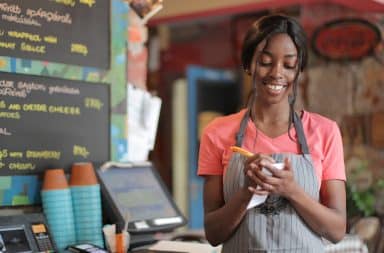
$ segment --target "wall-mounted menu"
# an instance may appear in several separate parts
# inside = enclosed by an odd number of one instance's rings
[[[42,60],[84,66],[95,67],[105,69],[109,69],[110,17],[110,0],[32,0],[0,0],[0,55],[21,58]]]
[[[109,160],[110,145],[109,84],[93,83],[35,76],[0,72],[0,175],[33,174],[39,173],[49,168],[64,168],[68,170],[74,162],[90,161],[96,163],[100,163]]]

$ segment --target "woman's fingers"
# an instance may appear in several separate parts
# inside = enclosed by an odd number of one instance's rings
[[[249,186],[248,189],[251,193],[259,195],[268,195],[269,193],[270,192],[266,191],[259,187],[253,187]]]
[[[252,170],[248,170],[246,175],[250,180],[250,181],[254,183],[249,186],[259,186],[265,189],[271,188],[268,186],[275,183],[277,183],[276,179],[278,179],[265,174],[265,173],[259,170],[254,171]]]
[[[259,187],[264,191],[270,192],[274,192],[278,189],[280,184],[282,184],[283,180],[287,177],[290,172],[279,169],[278,169],[271,167],[270,171],[265,169],[263,170],[258,170],[254,171],[252,170],[248,170],[246,175],[250,180],[255,185]],[[249,186],[253,186],[252,184]]]
[[[247,184],[248,190],[256,194],[265,194],[272,193],[283,194],[286,190],[286,185],[290,184],[293,177],[290,160],[284,158],[284,163],[278,163],[270,156],[262,154],[255,154],[255,155],[247,159],[244,169],[245,176],[247,177]]]
[[[251,157],[246,160],[245,165],[246,169],[248,167],[256,169],[260,169],[262,168],[261,164],[264,163],[275,163],[275,160],[271,157],[267,155],[259,154],[257,154]]]
[[[292,165],[288,157],[287,156],[284,160],[284,166],[285,164],[284,169],[287,170],[287,169],[290,170],[292,169]]]
[[[280,163],[276,164],[272,158],[268,156],[259,154],[255,157],[249,158],[250,162],[245,166],[244,171],[248,182],[246,186],[250,192],[261,195],[266,194],[279,194],[283,196],[287,196],[292,191],[291,189],[295,187],[294,177],[291,163],[288,159],[284,159],[284,163]]]
[[[249,163],[255,162],[259,163],[261,160],[265,160],[270,162],[273,163],[274,163],[274,159],[271,156],[263,154],[256,154],[252,156],[247,158],[246,163],[247,164],[251,164]]]

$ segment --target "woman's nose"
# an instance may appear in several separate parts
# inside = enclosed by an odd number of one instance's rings
[[[273,64],[270,71],[270,76],[276,79],[281,79],[283,76],[283,72],[284,68],[283,68],[282,64],[278,63],[274,64]]]

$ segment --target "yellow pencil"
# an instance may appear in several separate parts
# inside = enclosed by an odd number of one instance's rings
[[[247,157],[250,157],[254,155],[253,153],[240,147],[236,146],[231,146],[230,149],[234,152],[240,153],[241,154]]]

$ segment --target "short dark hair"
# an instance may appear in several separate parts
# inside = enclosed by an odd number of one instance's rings
[[[294,43],[296,47],[298,54],[298,58],[299,70],[303,71],[307,64],[308,51],[307,46],[307,40],[305,32],[301,25],[293,18],[283,15],[279,14],[275,14],[262,17],[252,24],[251,28],[247,32],[243,42],[242,53],[242,62],[244,70],[249,73],[254,52],[259,43],[268,38],[272,35],[280,33],[284,33],[288,34]]]

